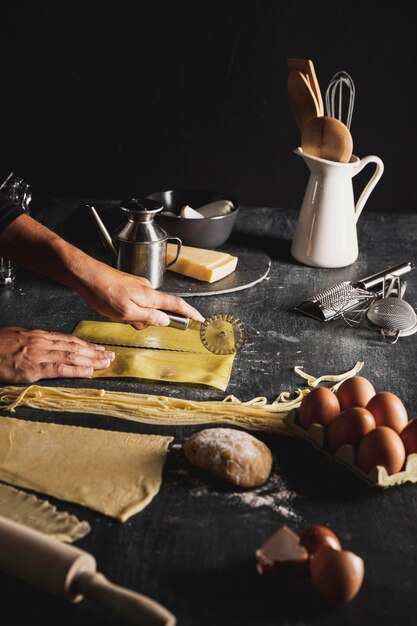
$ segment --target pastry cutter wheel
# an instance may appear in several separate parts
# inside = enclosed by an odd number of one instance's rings
[[[245,327],[239,318],[231,314],[216,313],[206,318],[204,322],[198,322],[180,315],[177,315],[164,311],[168,316],[170,320],[169,326],[181,330],[197,330],[200,334],[200,338],[203,344],[207,349],[215,354],[222,355],[233,354],[243,345],[246,339]]]

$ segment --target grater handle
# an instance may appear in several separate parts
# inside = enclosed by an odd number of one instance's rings
[[[377,273],[364,278],[360,280],[356,283],[356,286],[367,290],[371,289],[376,286],[382,283],[384,279],[389,276],[401,276],[407,273],[412,270],[415,266],[415,262],[407,262],[388,268]]]

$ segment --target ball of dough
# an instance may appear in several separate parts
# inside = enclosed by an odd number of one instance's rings
[[[228,428],[209,428],[196,433],[186,440],[183,447],[186,458],[194,465],[212,473],[225,480],[241,487],[255,487],[264,484],[269,478],[272,467],[272,455],[268,447],[262,442],[246,432]]]

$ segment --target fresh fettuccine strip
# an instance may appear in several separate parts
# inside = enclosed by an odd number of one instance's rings
[[[73,515],[71,515],[65,511],[58,511],[56,507],[52,505],[46,500],[41,499],[36,496],[2,483],[0,483],[0,515],[44,533],[60,541],[71,543],[86,536],[91,530],[89,523],[85,521],[80,521]]]
[[[303,391],[299,390],[296,397],[292,400],[278,399],[271,404],[267,404],[266,398],[259,398],[254,401],[242,402],[232,396],[228,396],[227,401],[194,401],[170,397],[108,391],[102,389],[74,388],[54,388],[34,385],[24,389],[17,387],[7,387],[0,389],[0,403],[11,412],[21,405],[44,410],[109,415],[114,417],[143,423],[169,425],[188,425],[213,423],[240,426],[244,428],[269,432],[277,432],[285,434],[285,427],[282,421],[283,416],[290,410],[297,407],[308,390]]]
[[[298,375],[307,380],[307,385],[313,388],[318,386],[321,382],[334,382],[338,383],[334,385],[330,388],[334,391],[337,391],[342,382],[348,378],[355,376],[364,366],[364,362],[357,362],[353,368],[347,372],[341,374],[335,375],[324,375],[317,378],[312,375],[303,372],[303,368],[299,366],[294,367],[294,370]]]
[[[109,391],[101,389],[46,387],[34,385],[28,387],[0,387],[0,403],[11,412],[18,407],[23,406],[49,411],[57,411],[106,415],[137,422],[166,425],[225,424],[237,426],[247,429],[283,434],[289,434],[283,422],[283,418],[290,410],[298,408],[304,396],[309,393],[309,389],[297,389],[292,399],[290,392],[283,392],[271,403],[263,396],[244,402],[231,395],[220,401],[195,401],[172,397]],[[359,371],[363,364],[358,363],[353,370],[338,376],[338,380],[343,380],[353,375],[352,371]],[[312,387],[317,379],[302,372],[303,377],[308,377]]]

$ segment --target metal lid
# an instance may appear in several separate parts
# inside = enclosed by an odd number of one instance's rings
[[[124,211],[128,213],[128,221],[120,226],[115,232],[113,236],[120,241],[132,243],[154,243],[160,241],[166,240],[168,236],[165,230],[160,227],[154,220],[155,215],[163,210],[163,205],[155,200],[147,199],[138,199],[133,197],[123,200],[120,204],[120,208]]]
[[[159,202],[149,199],[139,199],[131,197],[124,200],[120,203],[120,208],[130,214],[128,219],[140,220],[144,217],[148,217],[147,221],[151,220],[158,213],[163,210],[163,205]]]

